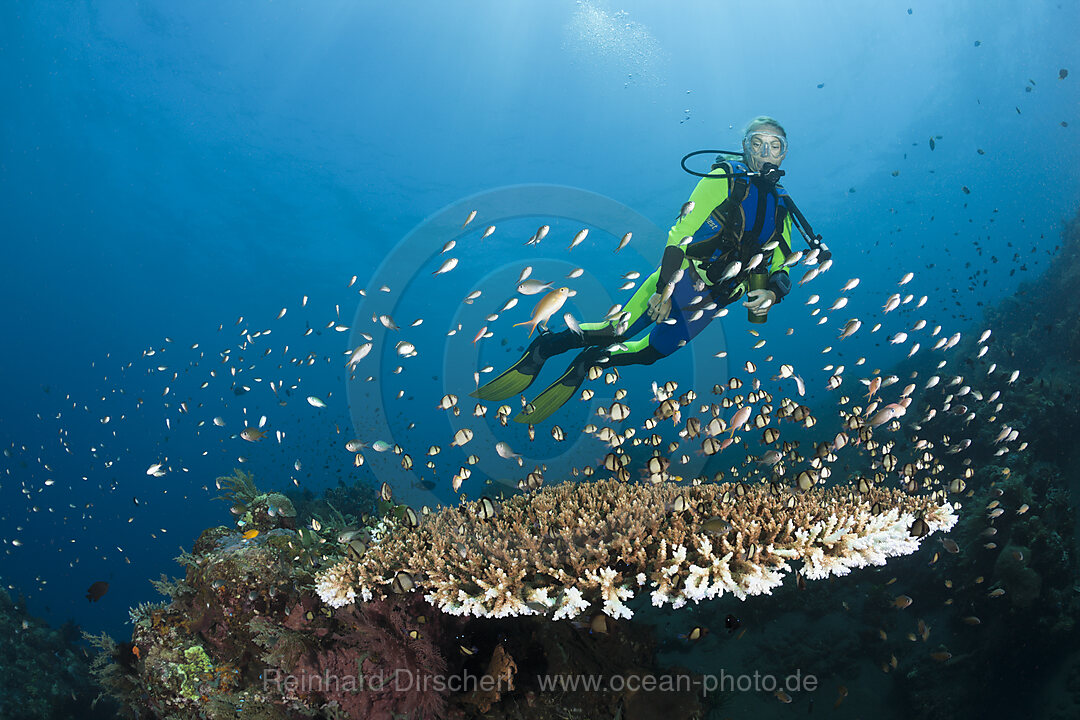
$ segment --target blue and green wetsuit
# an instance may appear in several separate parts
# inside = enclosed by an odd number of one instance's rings
[[[691,195],[694,210],[678,220],[670,229],[661,266],[644,281],[623,309],[629,314],[627,330],[616,339],[636,337],[653,323],[646,312],[649,298],[663,289],[680,268],[684,271],[671,296],[670,322],[654,325],[648,334],[636,341],[623,342],[627,349],[610,352],[607,365],[649,364],[669,355],[701,332],[715,316],[714,310],[736,301],[747,290],[748,276],[742,273],[720,283],[710,280],[710,271],[715,279],[736,259],[744,264],[768,242],[778,240],[776,247],[754,269],[768,274],[767,287],[775,293],[777,302],[791,289],[784,260],[790,252],[791,218],[780,199],[787,194],[780,185],[762,188],[752,182],[740,183],[738,189],[746,195],[741,202],[724,205],[736,183],[729,179],[702,178]],[[738,162],[718,163],[709,174],[722,176],[748,172],[746,166]],[[613,321],[580,324],[583,330],[601,331],[612,326]],[[710,311],[696,312],[711,303],[716,303]],[[689,236],[693,239],[683,247],[683,239]]]
[[[574,348],[584,348],[563,374],[516,417],[517,422],[536,423],[542,421],[572,397],[592,367],[598,365],[621,366],[652,363],[671,354],[698,335],[712,320],[717,309],[738,300],[747,290],[750,275],[744,271],[729,279],[721,279],[724,270],[737,260],[745,266],[771,240],[778,244],[753,270],[766,275],[763,284],[774,292],[778,302],[791,289],[784,261],[790,250],[791,219],[782,198],[787,195],[781,186],[744,178],[748,168],[740,161],[717,162],[709,176],[701,179],[689,198],[694,204],[692,211],[677,220],[669,232],[661,265],[644,281],[616,319],[580,324],[581,335],[568,330],[543,334],[532,342],[521,359],[506,371],[471,394],[481,400],[500,401],[524,391],[533,381],[548,358]],[[649,299],[673,281],[682,269],[670,295],[671,307],[667,320],[656,324],[647,314]],[[625,348],[607,349],[618,342]],[[626,328],[618,333],[616,323]],[[647,330],[643,338],[631,340]]]

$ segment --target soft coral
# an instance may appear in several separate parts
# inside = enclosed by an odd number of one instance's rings
[[[421,599],[410,600],[379,600],[339,609],[334,616],[336,628],[317,650],[300,659],[294,673],[306,679],[311,700],[337,704],[348,717],[380,720],[401,717],[432,719],[445,717],[446,696],[432,680],[446,673],[446,662],[436,643],[439,633],[438,623]],[[318,678],[332,680],[323,686]]]

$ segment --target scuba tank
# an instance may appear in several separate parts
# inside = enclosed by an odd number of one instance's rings
[[[767,289],[769,277],[768,273],[753,272],[749,275],[748,286],[748,295],[750,291]],[[755,324],[764,324],[767,320],[767,308],[764,313],[756,314],[748,309],[747,313],[748,321]]]

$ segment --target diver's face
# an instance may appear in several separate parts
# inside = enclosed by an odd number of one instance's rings
[[[755,171],[759,171],[766,162],[779,167],[786,155],[787,147],[786,140],[777,128],[766,125],[757,128],[744,139],[744,148],[748,165]]]

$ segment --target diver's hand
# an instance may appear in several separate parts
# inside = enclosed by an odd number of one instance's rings
[[[759,289],[755,290],[751,290],[742,304],[754,315],[766,315],[768,308],[776,301],[776,295],[772,290],[764,289]]]
[[[670,299],[664,300],[661,295],[658,293],[653,295],[649,298],[647,312],[650,319],[657,323],[664,321],[669,316],[671,309],[671,303]]]

